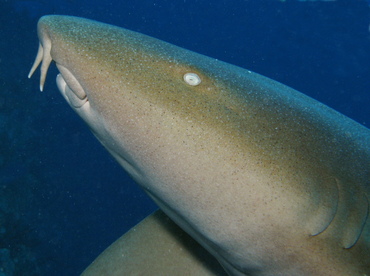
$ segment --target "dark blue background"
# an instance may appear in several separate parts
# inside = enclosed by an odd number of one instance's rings
[[[288,85],[332,107],[366,126],[370,126],[370,11],[368,2],[359,0],[343,1],[250,1],[234,0],[198,1],[194,0],[132,1],[10,1],[0,0],[0,242],[0,248],[7,248],[11,254],[9,261],[19,259],[14,268],[19,273],[31,271],[38,275],[77,275],[108,245],[156,208],[154,205],[112,159],[60,96],[55,84],[55,67],[49,71],[44,93],[38,91],[38,72],[30,81],[26,77],[36,55],[38,43],[36,31],[37,18],[45,14],[65,14],[85,17],[124,27],[150,35],[194,51],[252,70]]]

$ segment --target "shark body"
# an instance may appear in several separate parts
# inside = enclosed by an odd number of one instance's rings
[[[106,249],[84,270],[81,276],[96,276],[107,275],[111,276],[134,275],[175,275],[184,276],[188,275],[197,276],[226,276],[227,274],[217,260],[180,228],[167,216],[161,210],[157,210],[131,229]]]
[[[38,22],[39,51],[30,76],[41,62],[41,91],[49,65],[53,59],[60,72],[56,84],[67,102],[88,125],[102,144],[169,217],[213,255],[230,275],[370,275],[370,223],[368,218],[370,191],[370,133],[368,129],[322,104],[282,84],[249,71],[175,46],[139,33],[90,20],[67,16],[44,16]]]

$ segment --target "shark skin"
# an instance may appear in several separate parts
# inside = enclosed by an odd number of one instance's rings
[[[134,275],[172,275],[211,276],[215,275],[220,276],[226,276],[226,273],[214,257],[211,255],[164,214],[161,210],[157,210],[131,229],[111,245],[92,262],[83,272],[80,276],[96,276],[107,275],[111,276]]]
[[[151,37],[121,28],[81,18],[55,15],[42,17],[38,22],[39,51],[29,76],[41,65],[40,89],[43,89],[48,67],[53,59],[60,73],[57,77],[58,88],[71,107],[88,125],[99,141],[170,218],[217,259],[229,275],[370,275],[370,226],[369,217],[370,179],[370,130],[311,98],[275,81],[244,69],[178,47]]]

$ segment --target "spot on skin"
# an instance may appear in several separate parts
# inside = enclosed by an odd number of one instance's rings
[[[201,83],[201,79],[200,78],[197,74],[193,73],[185,73],[183,79],[184,77],[184,81],[188,84],[192,86],[196,86],[200,84]]]

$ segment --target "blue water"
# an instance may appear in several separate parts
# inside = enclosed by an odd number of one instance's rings
[[[55,85],[56,68],[49,71],[44,93],[39,92],[37,73],[31,81],[26,78],[37,51],[38,43],[36,31],[36,24],[39,17],[45,14],[65,14],[90,18],[135,30],[212,57],[247,68],[288,85],[330,106],[366,126],[370,127],[370,14],[369,1],[255,1],[227,0],[203,1],[199,0],[125,1],[70,0],[66,1],[12,1],[0,0],[0,224],[0,267],[5,271],[5,275],[28,275],[77,275],[107,246],[156,208],[148,198],[128,177],[96,140],[85,125],[62,99]]]

